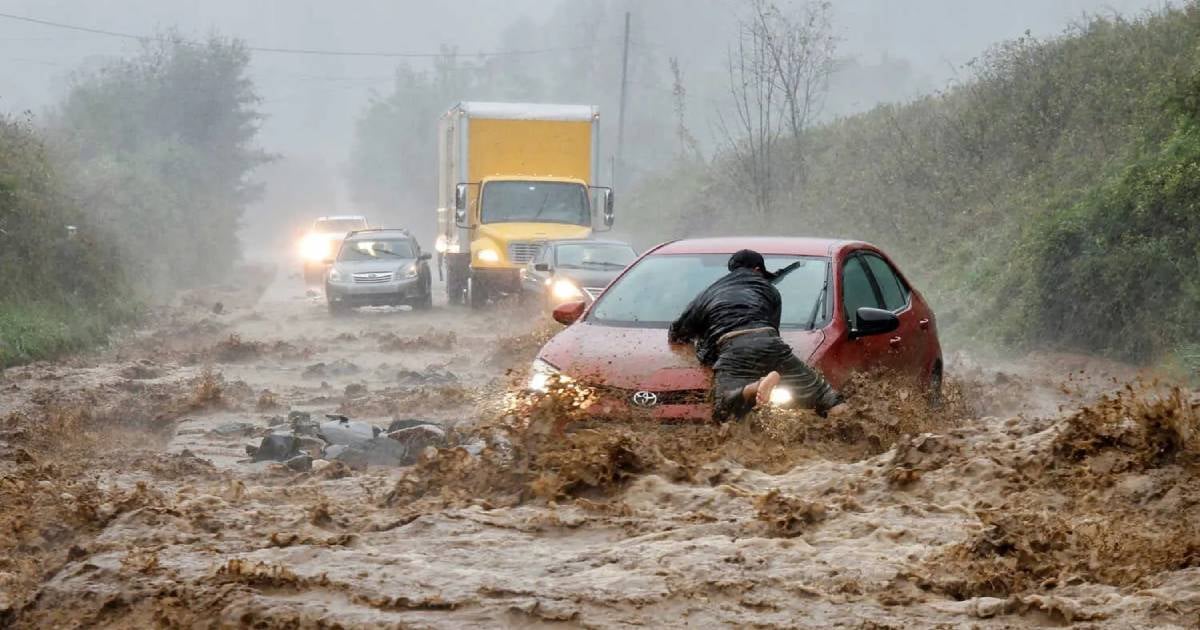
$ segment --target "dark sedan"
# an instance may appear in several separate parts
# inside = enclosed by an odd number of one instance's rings
[[[526,295],[542,302],[551,309],[563,303],[574,301],[592,302],[609,283],[638,257],[633,247],[625,242],[609,240],[559,240],[546,243],[524,269],[522,286]]]

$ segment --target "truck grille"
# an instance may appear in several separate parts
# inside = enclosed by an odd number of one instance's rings
[[[378,272],[374,273],[357,273],[353,274],[353,281],[356,283],[365,283],[369,284],[374,283],[386,283],[392,280],[393,274],[389,272]]]
[[[539,254],[542,244],[530,242],[514,242],[509,245],[508,252],[510,262],[525,264],[534,259]]]

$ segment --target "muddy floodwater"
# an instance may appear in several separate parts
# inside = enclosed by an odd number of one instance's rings
[[[0,627],[704,627],[995,628],[1037,626],[1194,628],[1200,625],[1200,404],[1194,392],[1137,377],[1132,370],[1093,359],[1047,355],[1000,363],[958,354],[950,358],[947,401],[931,411],[917,392],[898,384],[859,381],[852,388],[853,413],[834,424],[804,413],[759,417],[726,426],[661,426],[633,420],[577,421],[573,400],[521,399],[512,389],[552,326],[530,313],[509,308],[479,313],[441,305],[429,312],[375,308],[335,319],[288,274],[262,271],[244,285],[193,292],[102,352],[5,371],[0,383]],[[340,415],[382,427],[401,419],[437,424],[447,437],[399,466],[353,466],[327,459],[301,471],[275,461],[251,461],[246,451],[293,412]]]

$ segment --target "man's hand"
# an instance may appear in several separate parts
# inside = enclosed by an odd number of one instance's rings
[[[828,418],[835,418],[842,417],[849,414],[850,410],[849,406],[845,403],[839,403],[827,411],[826,416]]]

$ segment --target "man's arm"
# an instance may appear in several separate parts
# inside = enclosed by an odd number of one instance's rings
[[[695,339],[701,327],[701,319],[703,310],[700,304],[703,294],[689,303],[682,314],[670,325],[668,332],[668,342],[674,344],[688,343]]]

